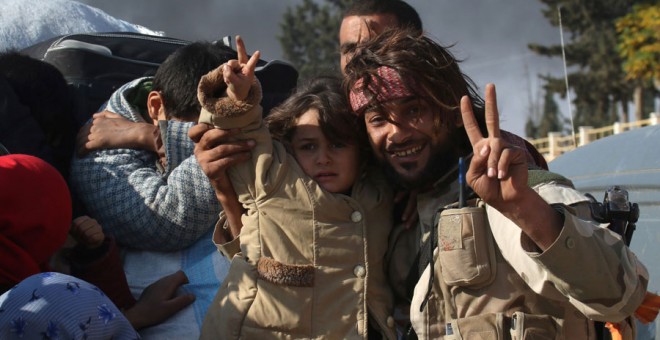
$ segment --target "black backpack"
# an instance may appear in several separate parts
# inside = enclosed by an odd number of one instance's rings
[[[130,81],[143,76],[153,76],[161,63],[179,47],[189,44],[190,41],[167,37],[155,36],[129,32],[113,32],[111,33],[92,33],[64,35],[36,44],[21,51],[22,53],[47,62],[55,66],[63,75],[73,92],[74,104],[73,116],[77,127],[82,126],[119,87]],[[284,62],[259,60],[256,74],[262,85],[263,95],[262,105],[265,113],[288,97],[296,85],[298,74],[294,67]],[[226,38],[216,44],[224,44],[233,55],[236,59],[236,52],[230,48],[230,40]]]

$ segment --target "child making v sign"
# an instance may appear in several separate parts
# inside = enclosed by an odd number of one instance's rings
[[[232,166],[227,174],[244,208],[240,238],[240,252],[233,256],[230,271],[208,312],[202,328],[202,339],[253,338],[320,338],[337,339],[396,338],[392,311],[392,296],[385,279],[384,260],[391,223],[392,194],[383,177],[369,167],[366,141],[356,116],[352,113],[337,78],[321,77],[300,88],[262,122],[260,85],[253,75],[259,51],[248,59],[243,41],[237,37],[238,60],[232,60],[201,78],[198,95],[203,108],[199,121],[223,129],[241,129],[236,138],[255,140],[251,160]],[[222,134],[219,129],[208,129],[197,139],[196,156],[219,192],[217,176],[208,157]]]

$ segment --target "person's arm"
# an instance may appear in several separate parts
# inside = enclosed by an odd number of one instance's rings
[[[84,125],[79,131],[76,138],[76,150],[79,156],[83,156],[92,151],[103,149],[117,149],[121,148],[138,149],[158,153],[162,146],[162,141],[160,137],[160,132],[157,126],[146,122],[133,122],[116,113],[105,110],[94,114],[90,122]]]
[[[80,216],[73,220],[70,233],[78,242],[69,254],[68,258],[72,275],[93,284],[102,290],[118,308],[124,309],[132,307],[136,301],[130,291],[123,268],[118,249],[112,237],[106,237],[97,221],[87,216]]]
[[[493,234],[504,257],[535,291],[541,294],[567,300],[591,319],[607,321],[618,321],[632,314],[642,301],[648,280],[648,273],[622,240],[606,229],[577,217],[570,205],[580,200],[574,198],[580,195],[571,189],[555,184],[531,188],[527,185],[528,175],[526,158],[523,150],[512,147],[500,138],[499,124],[494,85],[487,85],[485,111],[489,137],[483,137],[478,127],[468,98],[464,97],[461,102],[461,107],[463,122],[473,148],[473,156],[466,177],[467,182],[477,195],[487,203],[489,220]]]
[[[84,204],[89,214],[96,218],[104,227],[107,233],[114,236],[119,244],[139,249],[166,251],[182,249],[193,243],[214,225],[221,207],[208,180],[192,153],[167,174],[160,173],[156,164],[159,156],[151,152],[133,149],[108,149],[94,151],[84,157],[74,157],[71,169],[71,189]],[[116,112],[135,122],[140,121],[139,115],[122,94],[137,83],[132,82],[119,89],[109,101],[107,109]],[[187,131],[193,123],[168,124],[167,132],[177,136],[187,136]],[[166,148],[177,149],[176,143],[181,142],[181,138],[168,138]],[[190,145],[187,152],[192,152]]]
[[[229,227],[225,229],[230,233],[226,237],[226,242],[230,241],[238,237],[242,228],[241,216],[245,211],[245,210],[239,201],[238,196],[232,186],[231,188],[227,188],[223,190],[216,190],[216,196],[223,207],[223,210],[226,217],[226,222]]]
[[[493,84],[488,84],[486,88],[485,109],[485,117],[488,130],[488,136],[484,137],[479,128],[468,97],[464,96],[461,101],[461,108],[463,124],[473,149],[473,155],[465,177],[467,183],[481,199],[515,223],[532,242],[542,250],[547,249],[557,238],[562,229],[563,219],[560,213],[543,200],[540,195],[527,185],[528,177],[528,169],[525,151],[514,147],[501,138],[499,126],[499,115],[497,111],[495,88]]]
[[[242,224],[240,217],[244,211],[230,179],[227,175],[227,170],[232,165],[240,163],[238,158],[227,158],[222,150],[231,150],[232,146],[227,143],[233,135],[239,139],[246,137],[242,130],[249,131],[261,131],[260,135],[268,137],[261,124],[261,109],[258,104],[261,94],[260,86],[254,75],[254,70],[260,53],[256,51],[248,61],[243,40],[237,37],[238,60],[231,60],[204,76],[200,82],[199,89],[199,96],[202,107],[202,112],[200,116],[200,124],[189,131],[190,138],[196,143],[195,154],[202,167],[209,178],[215,190],[217,199],[222,203],[226,217],[226,222],[229,226],[222,236],[226,241],[231,241],[239,235]],[[254,145],[254,140],[243,140],[244,145],[250,147]],[[245,160],[249,158],[249,154],[239,153],[235,155]]]
[[[113,238],[105,236],[97,221],[87,216],[82,216],[75,219],[72,224],[71,233],[78,242],[69,256],[73,276],[80,278],[98,287],[121,310],[133,327],[137,330],[160,323],[195,301],[195,296],[191,294],[177,295],[176,291],[182,285],[188,283],[188,279],[184,272],[180,271],[163,277],[145,288],[138,300],[134,298],[130,291],[122,265],[118,250]]]
[[[251,157],[250,151],[254,146],[254,140],[237,140],[233,137],[239,133],[240,129],[228,130],[217,129],[203,123],[192,127],[189,131],[190,139],[196,143],[195,154],[200,165],[208,177],[215,191],[218,201],[222,204],[223,208],[213,234],[213,241],[219,252],[228,259],[232,259],[235,254],[241,251],[239,236],[243,225],[241,217],[245,210],[242,205],[227,172],[233,165],[247,162]],[[211,145],[200,143],[201,138],[206,134],[216,136]],[[207,147],[214,145],[211,149]]]
[[[217,198],[223,208],[224,219],[221,226],[215,230],[218,235],[217,243],[223,243],[230,242],[238,236],[242,227],[241,215],[244,211],[227,173],[228,169],[233,166],[250,160],[250,151],[254,146],[254,140],[235,140],[234,136],[239,133],[240,129],[228,130],[216,129],[207,124],[198,124],[189,130],[190,139],[198,144],[204,134],[214,135],[215,146],[209,150],[199,145],[195,150],[196,157],[214,189]]]
[[[524,275],[529,286],[538,293],[547,296],[551,291],[560,294],[585,315],[592,319],[602,321],[618,321],[632,314],[639,305],[644,297],[648,280],[648,272],[644,266],[618,236],[609,230],[585,218],[580,218],[578,213],[580,206],[588,205],[586,197],[571,188],[553,183],[546,183],[534,188],[550,204],[563,215],[564,219],[561,231],[554,243],[541,252],[520,230],[517,226],[493,208],[487,208],[493,234],[504,257],[520,275]]]
[[[166,251],[182,249],[193,243],[213,225],[221,209],[214,192],[199,165],[193,157],[185,160],[166,177],[159,172],[156,166],[157,156],[144,151],[125,149],[96,151],[84,158],[74,158],[71,176],[72,189],[83,202],[91,215],[98,219],[108,233],[114,236],[120,244],[140,249]]]

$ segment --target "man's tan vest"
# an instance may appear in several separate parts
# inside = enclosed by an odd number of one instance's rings
[[[520,275],[505,261],[495,242],[482,201],[476,199],[469,202],[468,207],[460,208],[454,206],[446,207],[436,215],[436,229],[430,237],[438,241],[432,255],[427,256],[431,261],[422,274],[415,289],[411,308],[417,308],[420,313],[412,313],[412,323],[420,339],[523,339],[595,339],[594,324],[560,296],[555,299],[537,294],[525,283],[526,277]],[[563,180],[559,175],[543,172],[542,177],[530,177],[530,186],[550,180]],[[571,329],[568,335],[564,329]]]

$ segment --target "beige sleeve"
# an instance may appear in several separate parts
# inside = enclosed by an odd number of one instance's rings
[[[648,272],[630,249],[626,246],[619,236],[594,222],[581,219],[574,215],[576,210],[569,206],[585,204],[586,198],[573,189],[553,184],[544,184],[534,188],[549,204],[562,204],[565,219],[562,231],[551,247],[544,252],[526,251],[525,242],[526,238],[517,226],[493,208],[488,207],[489,221],[496,241],[504,257],[527,282],[534,291],[549,298],[567,300],[588,317],[600,321],[619,321],[632,314],[641,302],[645,294],[648,281]]]
[[[235,101],[226,96],[226,85],[222,77],[221,69],[217,68],[202,77],[198,87],[198,99],[201,105],[201,110],[198,122],[210,124],[221,129],[246,128],[257,126],[261,124],[262,109],[259,104],[262,98],[261,86],[259,82],[256,78],[250,89],[247,98],[242,101]]]
[[[240,245],[240,236],[228,242],[222,242],[220,236],[224,230],[228,228],[228,222],[225,215],[224,211],[221,211],[218,222],[216,223],[212,238],[213,243],[215,244],[218,251],[225,257],[230,261],[237,253],[241,252]]]
[[[199,123],[208,123],[218,128],[225,129],[239,128],[241,132],[231,137],[237,140],[253,140],[255,144],[251,151],[251,156],[250,160],[233,165],[227,171],[239,201],[248,211],[242,218],[244,222],[246,214],[254,213],[257,203],[267,199],[271,193],[279,188],[281,182],[287,178],[281,174],[291,170],[290,162],[296,162],[287,153],[283,145],[272,139],[271,135],[262,118],[262,109],[259,103],[262,97],[260,82],[256,78],[245,101],[235,101],[226,96],[226,86],[218,68],[201,78],[198,90],[198,98],[202,108],[199,119]],[[238,241],[236,241],[223,245],[221,252],[227,251],[226,255],[236,254]],[[248,242],[243,228],[241,233],[243,244]]]

